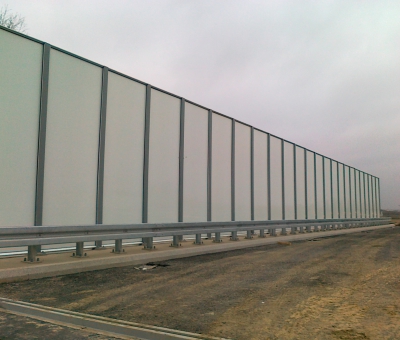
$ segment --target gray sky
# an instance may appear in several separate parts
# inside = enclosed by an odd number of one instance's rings
[[[381,178],[382,208],[400,209],[400,162],[399,141],[400,119],[400,1],[234,1],[230,0],[164,1],[34,0],[0,0],[0,6],[8,4],[10,9],[25,16],[29,35],[77,54],[267,131]]]

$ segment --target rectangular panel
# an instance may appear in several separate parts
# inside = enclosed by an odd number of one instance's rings
[[[97,170],[102,74],[101,68],[88,63],[58,51],[51,50],[50,59],[48,108],[47,118],[46,153],[45,162],[44,181],[43,224],[67,225],[74,224],[94,224],[96,211]]]
[[[336,161],[332,161],[331,168],[332,166],[332,200],[333,214],[333,218],[335,219],[339,218],[338,207],[339,203],[338,202],[338,172],[337,163]]]
[[[323,219],[324,217],[324,199],[323,170],[323,160],[322,156],[318,155],[316,155],[316,172],[317,194],[317,218],[319,219]]]
[[[231,142],[232,120],[214,113],[212,115],[212,195],[212,221],[231,221]]]
[[[254,129],[254,206],[255,220],[268,220],[268,178],[267,157],[267,153],[268,135],[264,133]]]
[[[184,149],[183,202],[183,222],[207,221],[207,168],[208,146],[208,111],[186,102],[185,106]]]
[[[367,217],[370,218],[371,218],[371,188],[370,179],[370,175],[367,174],[366,177],[366,183],[367,201]]]
[[[297,219],[305,219],[306,212],[305,197],[305,162],[304,157],[305,151],[303,148],[296,146],[296,177],[297,199]]]
[[[285,220],[291,220],[295,219],[294,203],[294,158],[293,154],[294,152],[294,148],[293,144],[284,141],[284,173],[285,195]]]
[[[350,176],[351,198],[351,213],[350,217],[352,218],[356,218],[356,198],[355,183],[355,179],[354,168],[350,168]]]
[[[306,152],[307,162],[307,205],[308,219],[314,219],[316,218],[315,213],[315,197],[314,170],[314,153],[309,151]]]
[[[179,176],[179,149],[180,127],[180,99],[153,89],[151,91],[150,118],[149,161],[149,173],[148,206],[149,211],[148,220],[149,223],[168,222],[178,222]]]
[[[349,168],[348,166],[344,166],[345,187],[345,198],[346,210],[345,208],[346,214],[345,218],[350,218],[351,213],[350,206],[351,199],[350,194],[350,187],[349,172]]]
[[[365,190],[364,184],[365,186],[364,177],[364,173],[360,172],[360,201],[361,217],[364,218],[366,217],[366,213],[365,198]]]
[[[331,189],[331,176],[330,159],[326,158],[324,158],[325,168],[325,196],[326,214],[326,218],[331,220],[332,216],[332,210]]]
[[[357,218],[361,218],[362,217],[361,210],[361,195],[360,176],[360,172],[357,170],[355,170],[355,174],[356,190],[356,196],[357,214]]]
[[[239,123],[235,123],[235,220],[240,221],[251,220],[251,127]]]
[[[379,178],[376,178],[376,187],[377,195],[376,193],[377,209],[377,217],[381,217],[381,211],[380,198],[381,200],[380,193],[380,183]]]
[[[108,82],[107,114],[106,125],[104,177],[103,224],[142,223],[142,215],[143,177],[144,132],[146,86],[110,72]]]
[[[270,145],[271,181],[271,220],[282,220],[282,181],[281,150],[281,139],[276,138],[272,136],[270,138]]]
[[[0,86],[0,155],[1,162],[0,171],[0,226],[25,226],[34,224],[37,153],[41,84],[42,53],[43,49],[42,45],[18,36],[0,29],[0,63],[1,67]]]
[[[374,179],[371,175],[370,178],[370,188],[371,206],[371,217],[373,218],[377,217],[375,215],[376,210],[375,209],[375,198],[374,183]]]
[[[340,206],[339,209],[340,209],[339,213],[339,217],[341,218],[345,218],[345,194],[344,177],[343,164],[339,163],[338,166],[338,180],[339,186],[338,190],[339,194],[339,202]]]

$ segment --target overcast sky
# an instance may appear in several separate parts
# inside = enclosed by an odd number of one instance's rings
[[[400,205],[400,1],[234,1],[230,0],[166,1],[110,1],[0,0],[0,6],[8,4],[10,9],[23,15],[26,19],[29,35],[191,100],[381,178],[382,208],[399,209]]]

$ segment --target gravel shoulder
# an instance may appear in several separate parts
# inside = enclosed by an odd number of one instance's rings
[[[345,235],[309,241],[293,242],[289,245],[269,245],[255,248],[167,261],[164,265],[148,271],[139,271],[132,266],[0,285],[0,296],[65,309],[119,319],[235,339],[397,339],[400,333],[400,227]],[[0,326],[0,339],[4,338],[3,331]]]

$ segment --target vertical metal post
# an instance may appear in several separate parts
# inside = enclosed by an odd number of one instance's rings
[[[28,256],[27,261],[30,262],[34,262],[38,259],[36,257],[37,255],[37,250],[38,246],[28,246]]]
[[[211,221],[212,219],[212,204],[211,206],[212,200],[211,202],[212,196],[212,112],[210,109],[208,112],[208,145],[207,166],[207,221]]]
[[[305,183],[305,219],[308,219],[308,187],[307,170],[307,152],[305,148],[304,151],[304,165]]]
[[[323,177],[322,175],[323,183],[323,218],[326,219],[326,187],[325,170],[325,158],[326,157],[322,156],[322,169]],[[325,227],[324,229],[326,229],[326,224]]]
[[[83,251],[84,251],[84,242],[77,242],[76,245],[76,251],[75,256],[79,257],[83,257],[85,255]]]
[[[235,121],[236,120],[232,119],[231,134],[231,220],[235,222]]]
[[[379,205],[379,216],[377,217],[381,217],[381,199],[380,184],[380,178],[378,178],[378,191],[379,203],[378,207]]]
[[[282,192],[282,220],[285,220],[285,175],[284,148],[284,142],[282,138],[281,143],[281,168],[282,186],[281,188]],[[285,235],[285,229],[282,229],[282,231]]]
[[[334,216],[334,210],[333,193],[333,178],[332,163],[332,159],[330,159],[330,184],[331,202],[331,217],[333,220]]]
[[[348,170],[349,182],[349,191],[350,207],[349,205],[350,209],[350,218],[353,218],[352,207],[352,193],[351,186],[352,188],[351,175],[351,169],[352,168],[348,167],[349,171]]]
[[[374,218],[375,216],[375,210],[374,193],[373,181],[373,177],[374,176],[370,175],[370,192],[371,210],[371,218]]]
[[[100,112],[99,142],[98,145],[98,157],[97,180],[96,210],[96,224],[103,224],[103,209],[104,175],[104,166],[105,148],[106,126],[107,103],[108,83],[108,68],[103,66],[102,73],[101,103]],[[96,248],[102,248],[102,241],[95,241]]]
[[[362,203],[361,198],[362,200],[361,193],[361,171],[358,170],[359,179],[358,184],[359,182],[359,190],[360,206],[360,218],[364,217],[363,216]]]
[[[298,219],[297,212],[297,159],[296,150],[296,146],[297,145],[293,144],[293,153],[294,171],[294,219],[296,220]]]
[[[346,190],[346,175],[345,166],[346,165],[342,164],[343,174],[343,184],[344,200],[344,217],[347,218],[347,207]]]
[[[45,153],[46,134],[47,114],[49,79],[50,49],[52,48],[46,42],[43,46],[42,59],[41,82],[40,105],[38,133],[37,158],[36,184],[35,195],[35,208],[34,225],[39,226],[43,225],[43,201],[44,179]],[[31,252],[28,246],[28,261],[29,259],[29,252],[32,256],[36,256],[36,252],[41,252],[41,246],[31,246]],[[33,253],[32,247],[35,247],[35,252]]]
[[[355,218],[358,218],[358,213],[357,194],[357,173],[355,168],[353,168],[354,178],[354,192],[355,204],[354,208],[355,212]]]
[[[271,173],[271,168],[270,145],[270,134],[268,134],[267,137],[267,144],[268,142],[267,149],[267,174],[268,194],[268,220],[271,220],[271,176],[270,171]]]
[[[144,148],[143,176],[143,196],[142,219],[142,223],[148,223],[148,200],[149,168],[149,149],[150,127],[150,116],[151,94],[151,85],[146,85],[146,94],[145,115]]]
[[[366,187],[365,174],[363,171],[363,179],[364,195],[364,204],[365,218],[369,217],[367,215],[367,209],[366,194]]]
[[[122,239],[116,239],[115,242],[115,246],[113,252],[118,254],[124,252],[122,245]]]
[[[369,218],[373,217],[371,215],[371,201],[370,197],[371,199],[370,186],[370,176],[371,175],[367,174],[367,179],[368,195],[368,218]]]
[[[314,151],[314,158],[313,156],[314,162],[314,189],[315,213],[315,219],[319,218],[318,217],[318,199],[317,182],[317,175],[316,158],[316,154]],[[318,226],[315,226],[314,229],[318,229]]]
[[[378,200],[377,183],[377,179],[378,178],[374,177],[374,186],[375,202],[375,215],[378,219],[380,216],[379,217],[378,205]]]
[[[178,222],[183,222],[183,187],[184,165],[184,139],[185,117],[185,99],[181,97],[180,116],[180,128],[179,151],[179,188],[178,211]]]
[[[251,179],[250,177],[251,195],[251,220],[254,220],[255,218],[254,201],[254,129],[255,128],[251,127],[251,141],[250,160],[250,173]]]
[[[340,163],[336,162],[337,166],[337,186],[338,202],[337,200],[338,208],[338,218],[342,217],[340,215],[340,179],[339,168],[339,164]]]

